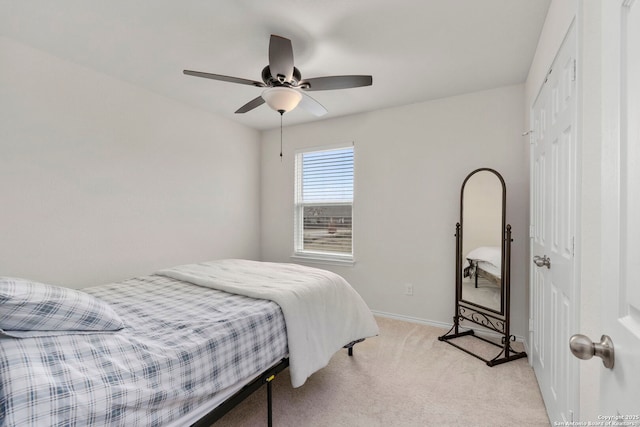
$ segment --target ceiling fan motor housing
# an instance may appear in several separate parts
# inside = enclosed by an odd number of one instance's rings
[[[272,87],[279,86],[283,86],[298,87],[298,84],[301,80],[301,74],[298,68],[296,67],[293,68],[293,73],[291,81],[284,80],[285,76],[273,76],[270,69],[269,64],[263,68],[262,73],[262,79],[267,86]]]

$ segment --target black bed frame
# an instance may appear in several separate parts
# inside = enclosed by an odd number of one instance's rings
[[[473,275],[475,283],[475,288],[478,288],[478,278],[482,277],[500,286],[501,278],[483,269],[479,265],[477,260],[467,258],[467,260],[470,264],[470,266],[464,268],[463,273],[464,271],[463,277],[469,277]]]
[[[267,410],[268,426],[272,427],[272,382],[275,377],[289,366],[289,358],[283,358],[275,365],[266,370],[260,374],[252,381],[192,425],[191,427],[207,427],[216,422],[240,403],[260,388],[265,384],[267,385],[267,398],[268,406]],[[353,357],[353,346],[358,343],[363,342],[365,338],[353,341],[343,347],[348,349],[348,355]]]

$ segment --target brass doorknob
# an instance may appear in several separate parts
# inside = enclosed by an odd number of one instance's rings
[[[611,369],[613,368],[615,355],[613,343],[610,337],[606,335],[603,335],[599,343],[593,343],[587,336],[580,334],[571,336],[569,345],[572,353],[580,359],[585,360],[591,359],[594,355],[601,358],[605,367]]]

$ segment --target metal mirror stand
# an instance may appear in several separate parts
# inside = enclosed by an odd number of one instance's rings
[[[455,264],[456,272],[456,289],[455,312],[453,319],[453,327],[444,335],[437,338],[483,361],[490,367],[518,359],[526,357],[526,352],[517,352],[512,349],[511,344],[516,339],[510,332],[510,282],[511,236],[511,226],[505,223],[506,212],[505,205],[506,188],[503,179],[499,173],[494,170],[486,168],[482,168],[474,171],[468,175],[463,184],[461,193],[460,222],[456,223],[456,260]],[[463,297],[463,273],[465,269],[463,262],[463,212],[465,184],[474,174],[485,171],[495,174],[501,183],[502,187],[501,259],[500,310],[474,303]],[[487,359],[458,344],[450,341],[465,336],[474,337],[502,349],[493,359]],[[500,343],[476,334],[476,330],[469,328],[463,331],[462,321],[478,325],[488,331],[487,335],[497,335],[500,339]]]

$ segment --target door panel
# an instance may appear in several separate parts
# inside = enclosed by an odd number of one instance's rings
[[[550,257],[550,268],[531,265],[532,337],[533,346],[532,362],[551,421],[571,421],[577,389],[575,378],[577,371],[576,362],[572,361],[567,343],[574,324],[575,313],[574,252],[575,218],[576,135],[575,56],[576,49],[575,30],[572,26],[556,57],[532,110],[532,121],[534,125],[531,152],[532,187],[531,220],[532,225],[531,256]]]

